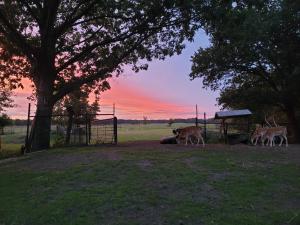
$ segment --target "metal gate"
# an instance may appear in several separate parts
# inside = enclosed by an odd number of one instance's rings
[[[59,115],[51,115],[50,147],[73,146],[93,145],[106,144],[117,144],[118,140],[117,133],[117,117],[113,114],[92,114],[68,115],[63,114]],[[30,151],[35,130],[34,128],[35,120],[36,116],[30,115],[30,108],[29,106],[28,114],[27,129],[25,141],[25,147],[27,151]]]
[[[100,119],[96,117],[96,119],[92,120],[88,131],[89,135],[88,144],[91,145],[105,144],[109,143],[116,144],[118,140],[117,135],[117,118],[115,117],[104,119]]]

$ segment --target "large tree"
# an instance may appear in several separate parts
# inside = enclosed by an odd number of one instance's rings
[[[211,0],[206,12],[201,15],[206,22],[206,30],[211,38],[211,47],[199,50],[192,59],[193,63],[192,70],[190,77],[193,79],[201,77],[205,86],[215,90],[220,88],[221,94],[220,103],[227,107],[233,107],[241,105],[241,101],[245,102],[244,106],[251,108],[253,103],[256,107],[276,107],[281,109],[287,116],[292,131],[296,138],[300,141],[300,122],[297,113],[300,107],[300,15],[299,17],[300,6],[299,1],[289,0],[243,0],[235,1]]]
[[[14,67],[19,67],[19,63],[23,61],[16,58],[12,58],[6,54],[5,53],[4,48],[3,50],[0,46],[0,112],[4,111],[5,109],[6,108],[13,107],[13,101],[12,97],[13,93],[12,89],[13,90],[19,87],[22,87],[21,81],[19,76],[15,76],[14,73],[11,76],[11,71],[15,71]],[[1,40],[1,35],[0,38]]]
[[[12,121],[10,117],[6,114],[2,114],[1,116],[0,114],[0,135],[3,135],[4,133],[4,127],[12,124]]]
[[[88,116],[92,119],[96,117],[96,114],[100,113],[99,97],[97,96],[96,96],[94,101],[90,102],[89,98],[90,96],[90,92],[84,89],[84,90],[79,89],[70,93],[60,100],[54,105],[53,114],[58,115],[65,115],[63,116],[57,116],[56,122],[59,122],[61,119],[63,123],[66,123],[68,112],[68,110],[72,110],[72,113],[76,116],[81,117],[85,117],[85,115],[90,115]]]
[[[12,107],[13,105],[13,101],[11,97],[12,93],[10,89],[4,88],[3,89],[0,85],[0,112],[4,111],[5,108]]]
[[[0,6],[0,59],[7,62],[19,60],[18,66],[12,68],[9,64],[2,71],[9,70],[6,76],[27,77],[34,82],[37,98],[37,107],[35,123],[35,129],[32,150],[48,148],[50,140],[51,113],[55,103],[69,93],[83,86],[96,87],[101,87],[103,81],[114,74],[119,75],[122,71],[122,66],[129,63],[135,71],[148,67],[138,63],[138,59],[150,60],[154,58],[163,59],[176,53],[180,53],[184,46],[183,42],[185,38],[191,39],[198,26],[195,22],[194,1],[161,0],[157,1],[139,0],[31,0],[3,0],[4,4]]]

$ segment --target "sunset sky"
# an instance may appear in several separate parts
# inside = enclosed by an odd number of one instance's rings
[[[215,111],[217,111],[216,100],[218,93],[202,89],[202,81],[198,79],[190,82],[188,75],[191,69],[191,57],[199,47],[206,47],[210,44],[208,38],[202,31],[197,34],[193,43],[186,43],[186,48],[181,55],[168,58],[164,61],[155,60],[148,63],[149,67],[147,71],[142,71],[135,73],[129,69],[125,69],[125,72],[117,78],[110,79],[111,89],[101,94],[100,102],[101,108],[103,113],[111,112],[113,103],[116,105],[116,114],[118,118],[141,119],[146,115],[149,119],[172,118],[187,118],[195,116],[195,105],[198,104],[198,109],[201,116],[206,111],[208,116],[213,116]],[[29,81],[24,80],[25,89],[16,91],[15,101],[17,107],[7,110],[7,113],[14,118],[26,118],[28,101],[26,97],[30,96],[31,90],[29,86]]]

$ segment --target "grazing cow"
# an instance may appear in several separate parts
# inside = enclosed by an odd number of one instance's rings
[[[263,137],[263,145],[266,139],[267,141],[267,146],[269,145],[270,147],[275,146],[275,142],[274,139],[275,137],[279,137],[280,139],[280,143],[279,145],[280,147],[285,139],[286,147],[288,147],[287,130],[288,129],[284,126],[276,126],[278,127],[274,127],[268,128],[268,129]]]
[[[253,133],[251,137],[251,143],[255,145],[257,145],[258,140],[261,139],[261,142],[265,134],[269,128],[270,127],[257,127]],[[255,140],[255,144],[254,142]]]
[[[191,139],[193,137],[195,137],[197,140],[197,146],[199,143],[201,138],[201,140],[204,148],[205,144],[204,139],[203,140],[202,133],[202,129],[199,127],[194,126],[190,126],[190,127],[181,128],[174,130],[173,131],[174,134],[177,135],[176,138],[177,144],[178,142],[179,144],[181,139],[185,139],[185,145],[187,145],[188,141],[188,140],[192,143],[193,143]]]

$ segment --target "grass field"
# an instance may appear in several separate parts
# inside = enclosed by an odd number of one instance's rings
[[[121,142],[136,141],[159,140],[163,137],[173,136],[172,129],[180,127],[195,125],[191,124],[175,123],[171,127],[166,124],[120,124],[118,127],[118,141]],[[5,131],[6,131],[6,135],[1,135],[2,143],[2,150],[0,150],[0,159],[18,155],[21,154],[21,145],[24,145],[25,138],[26,132],[26,126],[17,126],[15,127],[7,127]],[[208,130],[216,130],[212,125],[208,125]],[[97,129],[92,127],[92,134],[95,135]],[[53,135],[51,142],[53,145],[55,142]],[[217,141],[215,137],[212,137],[212,140]],[[55,127],[53,129],[55,132]]]
[[[144,225],[148,224],[193,225],[277,225],[300,224],[300,148],[295,145],[288,148],[257,148],[239,145],[235,146],[209,145],[204,149],[200,147],[188,147],[180,145],[161,145],[156,142],[141,142],[125,143],[115,146],[56,149],[27,155],[14,160],[8,159],[0,162],[0,224],[28,225],[43,224],[52,225],[101,224]]]
[[[173,136],[172,130],[176,128],[190,126],[194,126],[194,124],[182,123],[176,123],[171,126],[168,126],[168,124],[134,124],[136,125],[128,124],[123,124],[119,125],[118,129],[119,141],[121,142],[134,141],[155,140],[159,140],[163,137]],[[210,130],[213,128],[212,125],[208,125]]]

